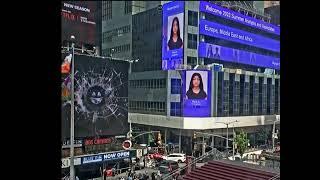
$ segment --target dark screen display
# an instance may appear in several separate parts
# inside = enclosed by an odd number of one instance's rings
[[[62,30],[61,43],[65,40],[69,40],[71,35],[75,36],[77,44],[95,44],[96,34],[96,20],[97,12],[96,14],[97,6],[97,1],[61,1],[61,20]]]

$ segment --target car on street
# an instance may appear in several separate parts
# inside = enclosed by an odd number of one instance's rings
[[[167,160],[171,160],[176,162],[181,163],[186,161],[186,155],[181,153],[172,153],[174,154],[170,154],[167,156],[163,156],[163,159]]]

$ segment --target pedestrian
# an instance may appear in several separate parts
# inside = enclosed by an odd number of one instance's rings
[[[155,172],[153,172],[151,176],[151,178],[152,180],[156,180]]]

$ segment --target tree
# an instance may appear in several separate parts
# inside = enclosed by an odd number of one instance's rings
[[[241,158],[248,147],[249,139],[248,141],[247,133],[245,133],[242,129],[239,134],[236,134],[235,141],[235,143],[237,147],[237,149],[241,156]]]
[[[268,134],[267,130],[265,128],[261,128],[257,131],[257,135],[256,139],[259,144],[263,144],[265,145],[267,144]]]

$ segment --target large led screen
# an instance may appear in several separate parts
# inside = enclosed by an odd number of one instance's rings
[[[95,44],[96,38],[96,16],[99,14],[96,14],[97,8],[97,1],[61,1],[61,25],[62,30],[61,39],[62,43],[65,40],[69,40],[71,35],[74,35],[76,39],[76,44]]]
[[[183,71],[183,96],[182,94],[183,100],[183,113],[184,117],[210,117],[211,115],[211,73],[210,71],[200,70],[192,70],[188,71]]]
[[[239,43],[257,47],[264,49],[270,50],[276,52],[280,52],[280,41],[275,40],[258,35],[234,28],[233,28],[220,24],[201,19],[200,21],[199,28],[199,34],[201,34],[209,36],[223,39]]]
[[[199,57],[202,57],[212,59],[237,63],[252,65],[256,66],[269,68],[276,69],[280,69],[280,59],[276,57],[267,56],[255,53],[240,50],[221,46],[213,44],[206,43],[200,42],[199,45]]]
[[[225,8],[219,6],[208,2],[202,1],[201,1],[199,6],[199,10],[200,12],[204,12],[217,16],[237,22],[255,28],[266,31],[267,32],[275,34],[280,35],[280,27],[271,24],[248,16],[246,16],[242,14],[229,9]]]
[[[81,55],[76,55],[75,60],[75,136],[80,138],[85,137],[109,136],[118,135],[125,135],[128,131],[128,87],[127,83],[128,79],[128,63],[126,62],[112,61],[100,58]],[[70,87],[71,83],[69,75],[64,75],[62,82],[62,138],[66,139],[70,137]],[[67,54],[63,54],[64,58]]]
[[[163,14],[162,47],[162,70],[175,69],[176,65],[182,64],[183,60],[184,28],[184,2],[178,1],[167,3],[163,5]]]

